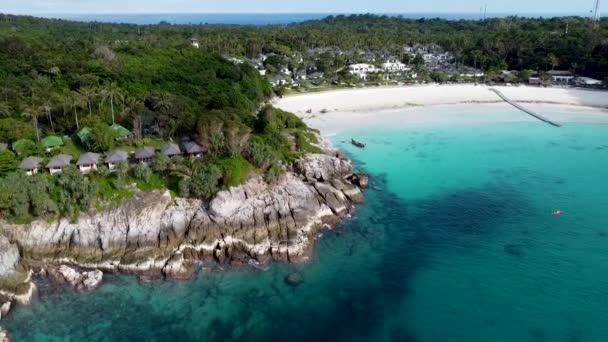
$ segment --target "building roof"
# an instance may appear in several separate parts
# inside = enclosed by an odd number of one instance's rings
[[[570,71],[566,70],[551,70],[546,73],[552,76],[571,76],[573,75]]]
[[[117,137],[119,138],[123,138],[127,137],[132,134],[131,133],[129,130],[120,125],[115,123],[111,127],[114,131]]]
[[[79,157],[79,158],[76,164],[76,165],[81,166],[87,166],[97,164],[99,160],[101,154],[88,152],[83,154]]]
[[[33,170],[38,168],[42,160],[42,158],[33,156],[29,157],[28,157],[21,162],[19,167],[23,170]]]
[[[50,160],[46,166],[48,168],[61,168],[66,166],[70,164],[72,157],[71,155],[61,154],[50,159]]]
[[[202,147],[196,143],[189,141],[184,143],[183,142],[183,147],[186,153],[191,154],[193,154],[202,153],[203,151]]]
[[[0,150],[6,150],[8,148],[8,144],[6,143],[0,143]]]
[[[90,128],[86,127],[83,127],[77,134],[77,135],[82,142],[87,142],[90,138],[91,132],[92,132]]]
[[[117,163],[123,161],[127,161],[129,156],[127,152],[125,151],[119,150],[115,150],[110,152],[109,152],[105,159],[106,164],[107,163]]]
[[[144,159],[148,159],[153,157],[155,153],[155,149],[152,147],[147,146],[143,146],[136,149],[134,154],[135,158],[139,160]]]
[[[44,138],[43,138],[41,142],[45,148],[49,148],[63,146],[64,144],[63,140],[61,137],[55,136],[48,136]]]
[[[174,143],[168,143],[163,145],[162,145],[160,149],[161,153],[168,156],[180,155],[182,153],[178,145]]]
[[[272,83],[276,83],[282,81],[286,81],[286,78],[284,76],[280,75],[276,75],[272,77],[271,80]]]

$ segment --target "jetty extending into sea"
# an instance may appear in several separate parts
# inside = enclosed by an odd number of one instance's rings
[[[506,102],[510,104],[516,108],[536,118],[537,119],[547,123],[556,127],[561,127],[561,124],[560,124],[545,117],[533,111],[528,109],[513,101],[506,96],[500,91],[494,88],[490,88],[489,90],[495,93],[500,97]]]

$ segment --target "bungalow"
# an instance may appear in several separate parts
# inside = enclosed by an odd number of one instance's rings
[[[114,123],[111,127],[115,134],[115,140],[120,141],[124,141],[128,139],[131,134],[129,130],[118,124]]]
[[[192,47],[193,45],[193,47],[198,49],[200,46],[200,45],[197,39],[195,38],[191,38],[190,41]]]
[[[24,171],[28,176],[38,173],[38,170],[42,161],[42,158],[31,156],[23,160],[20,164],[20,169]]]
[[[295,79],[300,80],[306,80],[307,78],[307,74],[305,70],[301,70],[297,72],[296,75]]]
[[[322,72],[314,72],[310,74],[307,77],[312,80],[318,80],[324,78],[324,73]]]
[[[92,132],[90,128],[86,127],[83,127],[77,134],[77,135],[82,143],[86,143],[89,141]]]
[[[86,174],[88,173],[92,170],[97,170],[97,166],[100,156],[100,154],[88,152],[81,155],[76,164],[81,172],[81,173]]]
[[[49,171],[51,175],[54,175],[61,172],[65,167],[69,165],[72,159],[72,155],[60,154],[51,159],[46,166],[46,168],[50,170]]]
[[[108,165],[108,169],[112,172],[116,170],[116,165],[121,162],[127,162],[129,154],[127,152],[120,150],[115,150],[107,154],[105,159],[105,163]]]
[[[152,147],[147,146],[143,146],[135,150],[134,156],[137,161],[144,164],[147,164],[151,161],[155,154],[155,149]]]
[[[377,71],[376,67],[371,64],[361,63],[359,64],[353,64],[349,65],[349,72],[353,75],[355,75],[362,79],[366,79],[368,73],[372,73]]]
[[[181,155],[182,153],[178,145],[174,143],[169,143],[162,145],[160,149],[161,153],[165,155],[166,156],[170,157],[178,155]]]
[[[410,70],[404,63],[398,62],[387,62],[382,65],[383,70],[386,72],[391,73],[395,73],[404,71],[408,71]]]
[[[276,75],[272,77],[270,81],[271,85],[274,87],[285,85],[289,82],[288,81],[284,76],[280,75]]]
[[[277,71],[282,74],[290,75],[291,73],[291,72],[287,66],[283,65],[279,65],[277,68]]]
[[[60,147],[64,145],[63,139],[61,137],[55,136],[48,136],[44,138],[43,138],[41,142],[46,151],[46,152],[50,152],[55,148]]]
[[[547,73],[551,78],[552,82],[563,84],[568,84],[572,83],[574,79],[574,75],[569,71],[565,70],[552,70],[547,72]]]
[[[528,81],[529,84],[532,85],[542,85],[542,80],[538,77],[530,77]]]
[[[595,79],[586,77],[579,77],[575,79],[575,84],[579,86],[595,86],[602,85],[603,82],[600,80]]]
[[[196,159],[201,157],[202,156],[203,150],[201,146],[193,142],[189,141],[183,143],[183,149],[186,155],[191,158]]]
[[[261,76],[265,76],[266,75],[266,71],[264,65],[260,61],[254,60],[252,61],[251,62],[251,66],[256,69]]]

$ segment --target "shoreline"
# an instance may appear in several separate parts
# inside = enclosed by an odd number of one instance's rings
[[[322,111],[331,112],[360,112],[410,108],[431,107],[443,105],[486,104],[506,103],[489,89],[496,88],[514,101],[524,104],[547,104],[560,106],[586,108],[597,110],[608,111],[608,91],[573,88],[543,88],[528,86],[494,86],[465,84],[461,85],[443,85],[431,84],[424,85],[390,86],[370,87],[351,89],[335,89],[319,92],[288,95],[280,99],[272,100],[274,105],[284,110],[293,112],[302,116],[307,111],[312,110],[312,114],[317,114]]]
[[[102,282],[104,273],[136,274],[141,279],[155,278],[185,280],[193,276],[200,262],[210,261],[222,265],[260,265],[276,262],[300,263],[309,260],[318,233],[324,226],[334,226],[348,217],[363,200],[361,189],[367,187],[367,182],[354,168],[350,160],[343,158],[322,139],[321,144],[327,154],[309,154],[295,161],[280,181],[270,184],[258,177],[251,179],[243,185],[219,192],[208,204],[200,200],[171,198],[168,191],[141,193],[118,206],[99,213],[83,213],[77,223],[62,219],[55,223],[37,220],[27,225],[0,223],[0,305],[29,305],[36,295],[36,283],[39,278],[47,278],[57,285],[67,285],[81,291],[94,291]]]

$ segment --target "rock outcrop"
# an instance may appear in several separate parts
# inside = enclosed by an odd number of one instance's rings
[[[10,311],[12,306],[12,302],[8,301],[1,305],[0,306],[0,320],[5,317],[7,316]]]
[[[269,185],[261,178],[250,179],[246,184],[221,192],[208,204],[198,200],[178,198],[172,200],[168,191],[140,193],[115,208],[93,214],[82,214],[76,224],[63,219],[53,223],[41,220],[25,225],[0,224],[0,279],[11,279],[11,283],[30,284],[31,267],[42,268],[56,268],[66,282],[75,287],[93,288],[99,285],[104,272],[121,272],[153,277],[158,276],[176,279],[186,279],[193,275],[197,260],[210,260],[223,264],[245,264],[251,261],[263,263],[275,260],[294,262],[306,260],[310,254],[314,238],[322,225],[336,224],[352,210],[363,198],[359,188],[349,181],[354,172],[350,161],[341,158],[322,154],[306,156],[294,163],[292,172],[288,172],[275,184]],[[80,273],[76,269],[96,270],[94,274]],[[10,292],[3,284],[0,288]]]
[[[0,328],[0,342],[10,342],[10,336],[8,332],[1,327]]]
[[[62,285],[68,285],[76,289],[84,291],[90,291],[95,289],[100,286],[103,280],[103,272],[97,269],[92,271],[87,271],[81,272],[72,267],[66,265],[62,265],[57,268],[50,267],[46,273],[55,284]]]

